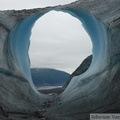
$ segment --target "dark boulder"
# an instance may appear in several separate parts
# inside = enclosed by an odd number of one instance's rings
[[[0,105],[0,115],[6,117],[8,117],[8,114],[4,111],[2,107]]]

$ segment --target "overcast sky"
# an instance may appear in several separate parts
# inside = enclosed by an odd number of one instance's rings
[[[36,8],[41,7],[52,6],[59,5],[68,4],[77,0],[0,0],[0,10],[4,10],[7,9],[5,10],[12,9],[23,9]]]
[[[49,68],[53,68],[65,71],[72,73],[89,54],[90,56],[92,49],[92,44],[90,39],[88,35],[82,26],[80,21],[77,19],[66,13],[60,12],[52,11],[39,18],[39,19],[35,24],[32,30],[32,34],[30,38],[31,42],[29,53],[31,62],[31,67]],[[0,0],[0,8],[1,10],[14,9],[25,9],[41,7],[52,6],[61,4],[66,4],[76,1],[74,0],[24,0],[22,3],[22,0]]]

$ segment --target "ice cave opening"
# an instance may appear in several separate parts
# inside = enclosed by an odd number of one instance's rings
[[[91,14],[88,12],[81,9],[62,9],[56,8],[58,9],[52,9],[56,11],[61,11],[65,13],[67,13],[81,21],[83,26],[89,35],[91,39],[93,47],[92,52],[93,55],[92,62],[89,68],[86,72],[81,75],[76,76],[78,77],[73,77],[73,79],[72,80],[68,82],[67,86],[65,86],[65,92],[70,90],[73,88],[77,88],[77,84],[81,83],[81,79],[88,77],[94,73],[95,74],[103,70],[109,63],[107,60],[107,58],[109,54],[107,51],[108,51],[107,34],[106,29],[103,23],[102,23],[98,20]],[[30,43],[30,39],[31,31],[36,21],[41,17],[47,13],[51,11],[49,10],[47,11],[38,13],[30,16],[19,22],[14,28],[11,32],[8,38],[9,45],[10,47],[9,49],[10,53],[11,63],[13,63],[13,66],[11,66],[16,68],[14,69],[18,69],[29,82],[33,89],[37,92],[33,84],[32,77],[31,79],[30,65],[30,61],[28,53]]]
[[[32,79],[34,84],[37,88],[41,87],[42,88],[46,86],[53,87],[63,86],[70,76],[82,62],[87,57],[92,54],[92,43],[90,38],[88,34],[83,27],[81,21],[67,13],[59,11],[54,11],[54,10],[47,13],[38,19],[35,23],[32,29],[32,33],[30,39],[29,55],[30,59],[30,63]],[[52,77],[54,74],[54,78]]]

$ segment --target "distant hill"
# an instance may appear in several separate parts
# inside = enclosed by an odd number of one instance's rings
[[[69,73],[62,71],[53,69],[43,68],[31,68],[31,74],[33,81],[33,82],[36,87],[45,86],[62,86],[68,78],[70,75]]]
[[[91,55],[86,58],[84,60],[80,65],[69,77],[63,87],[64,90],[70,82],[74,76],[77,76],[82,74],[87,71],[91,64],[93,56]]]

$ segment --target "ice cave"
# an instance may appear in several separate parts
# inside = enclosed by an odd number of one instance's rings
[[[120,29],[120,0],[108,0],[104,1],[98,0],[79,0],[75,2],[67,5],[53,7],[39,8],[27,10],[21,10],[17,11],[13,10],[0,11],[0,106],[9,114],[13,112],[20,113],[25,112],[29,112],[39,111],[40,109],[44,109],[44,116],[46,116],[51,120],[88,120],[90,113],[119,113],[120,111],[120,73],[120,33],[119,35]],[[81,21],[85,29],[89,35],[92,41],[93,47],[93,57],[92,62],[88,70],[82,74],[77,76],[74,76],[65,87],[63,92],[60,94],[55,96],[51,96],[43,94],[37,92],[33,85],[30,72],[30,63],[29,59],[28,52],[30,41],[31,30],[36,20],[51,10],[66,12]],[[6,117],[1,115],[0,111],[0,118]]]

